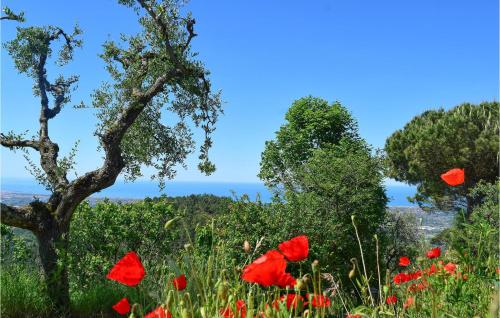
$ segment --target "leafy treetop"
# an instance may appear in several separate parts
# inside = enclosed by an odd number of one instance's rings
[[[498,142],[499,128],[499,102],[484,102],[477,105],[467,103],[459,105],[449,110],[440,109],[427,111],[414,118],[402,129],[395,132],[387,139],[385,147],[387,158],[387,173],[389,177],[417,186],[418,191],[414,200],[423,206],[434,207],[447,210],[455,207],[462,207],[466,202],[469,213],[476,199],[468,195],[468,190],[474,187],[479,181],[494,182],[498,176],[499,164],[499,146]],[[451,187],[445,184],[440,178],[441,174],[456,167],[465,169],[465,182],[463,186]]]
[[[283,186],[287,189],[294,189],[298,187],[299,169],[312,155],[315,149],[327,148],[337,144],[343,139],[356,141],[360,139],[357,130],[357,124],[348,111],[338,102],[330,104],[325,100],[309,96],[295,101],[285,115],[286,122],[276,133],[276,138],[266,142],[260,165],[259,177],[270,187]]]

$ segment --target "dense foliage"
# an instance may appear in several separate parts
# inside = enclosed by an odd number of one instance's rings
[[[302,164],[311,157],[315,149],[327,148],[332,145],[338,144],[341,140],[348,140],[353,141],[358,139],[357,125],[348,110],[338,102],[330,104],[325,100],[309,96],[297,100],[292,104],[285,116],[286,123],[277,131],[275,140],[266,141],[265,148],[261,160],[259,177],[270,187],[282,186],[289,190],[298,189],[298,174]]]
[[[498,176],[499,166],[499,145],[498,141],[499,129],[499,102],[484,102],[478,105],[466,103],[459,105],[449,110],[440,109],[427,111],[411,120],[404,128],[395,132],[387,139],[385,149],[387,156],[388,176],[397,180],[418,186],[416,201],[421,204],[435,206],[442,210],[449,210],[455,207],[466,207],[469,215],[478,198],[468,196],[468,191],[481,180],[488,182],[494,182]],[[449,187],[440,179],[440,175],[450,169],[457,167],[465,169],[466,181],[462,187]]]

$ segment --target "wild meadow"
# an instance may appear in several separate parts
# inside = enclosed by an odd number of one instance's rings
[[[259,202],[219,200],[214,197],[192,197],[184,202],[164,198],[124,204],[103,201],[95,205],[83,204],[76,213],[68,257],[71,287],[71,306],[75,317],[389,317],[494,317],[498,312],[498,225],[496,215],[498,209],[497,186],[482,186],[482,191],[490,194],[477,209],[472,222],[461,222],[457,215],[457,224],[447,231],[447,240],[436,247],[421,241],[401,245],[397,258],[391,258],[388,253],[391,248],[388,238],[404,241],[396,229],[370,237],[374,245],[374,261],[365,257],[372,253],[362,246],[357,217],[349,218],[351,222],[345,225],[353,233],[353,240],[345,242],[352,250],[352,259],[342,262],[350,265],[334,271],[326,259],[319,262],[323,240],[314,241],[321,233],[312,232],[295,236],[286,233],[301,233],[300,229],[285,229],[282,233],[270,232],[269,236],[248,235],[244,223],[231,222],[230,218],[252,216],[257,227],[268,223],[272,232],[272,223],[264,217],[289,217],[291,212],[272,212],[273,204],[265,205]],[[11,229],[2,227],[2,317],[51,317],[51,302],[46,293],[44,282],[36,263],[37,254],[27,236],[14,235]],[[215,216],[179,207],[188,202],[193,206],[213,205],[221,209]],[[242,206],[266,213],[236,214]],[[197,225],[187,222],[197,218]],[[232,238],[224,236],[228,229]],[[328,255],[333,261],[337,255]],[[247,235],[248,240],[238,239]]]
[[[286,29],[300,22],[300,31],[312,24],[338,20],[327,18],[302,20],[308,10],[299,10],[300,18],[277,20],[289,11],[258,9],[258,18],[271,12],[276,28],[252,24],[244,34],[233,34],[228,41],[220,41],[222,31],[245,24],[244,19],[230,24],[216,14],[205,16],[200,27],[183,0],[118,0],[113,4],[103,1],[66,2],[55,7],[38,1],[14,3],[36,9],[24,13],[22,7],[2,8],[2,46],[9,64],[2,59],[2,72],[8,71],[9,84],[16,83],[15,89],[2,89],[2,114],[16,114],[4,122],[14,130],[1,129],[0,140],[3,149],[23,154],[31,179],[44,187],[49,195],[18,203],[1,200],[0,317],[259,318],[385,318],[493,318],[499,316],[500,261],[499,228],[499,102],[479,100],[469,88],[482,87],[483,74],[472,76],[474,83],[450,88],[453,94],[446,93],[441,81],[434,92],[434,67],[418,81],[406,73],[379,92],[384,98],[372,103],[370,92],[380,90],[390,68],[406,70],[421,54],[376,72],[337,72],[352,56],[357,58],[350,66],[355,71],[366,58],[384,48],[383,44],[357,59],[365,47],[345,51],[337,46],[343,41],[351,47],[366,40],[353,40],[328,29],[317,43],[306,42],[324,28],[321,24],[300,42],[282,41],[281,46],[293,42],[293,48],[268,59]],[[235,169],[224,172],[235,179],[249,165],[247,149],[256,149],[255,140],[260,140],[258,171],[253,171],[272,194],[271,200],[250,199],[248,195],[222,197],[205,194],[182,197],[162,196],[122,202],[107,199],[88,201],[123,178],[130,183],[147,175],[163,189],[189,161],[187,156],[196,152],[198,170],[207,175],[217,173],[210,150],[220,140],[233,140],[217,158]],[[415,186],[415,195],[408,199],[416,210],[453,214],[455,223],[429,240],[423,237],[417,217],[388,206],[387,180]],[[364,90],[357,86],[345,96],[365,96],[364,102],[353,100],[354,108],[307,94],[326,84],[319,80],[296,97],[297,81],[301,86],[325,70],[329,81],[340,75],[333,87],[375,78]],[[233,71],[234,49],[240,42],[249,43],[242,52],[258,48],[242,77],[213,78],[203,59],[213,56]],[[452,95],[450,108],[415,108],[408,112],[402,105],[388,107],[391,118],[375,119],[386,101],[419,99],[424,95]],[[218,83],[234,88],[236,82],[240,93],[231,95],[252,104],[224,122],[233,129],[213,137],[225,104]],[[292,100],[272,137],[261,135],[275,110],[266,96],[258,112],[253,99],[267,90]],[[387,128],[395,117],[406,119],[384,135],[384,147],[373,147],[361,133],[356,115],[365,115],[358,105],[364,104],[374,132]],[[68,28],[67,14],[81,14],[91,32],[89,49],[98,50],[98,63],[79,53],[84,46],[83,31],[78,24]],[[89,131],[83,124],[95,127],[97,152],[91,154],[87,143],[81,156],[77,149],[92,138],[74,135]],[[313,53],[342,54],[335,67],[319,64],[317,56],[303,57]],[[83,87],[101,83],[84,97],[75,93],[80,76],[72,71],[89,76]],[[211,29],[206,22],[225,24],[211,30],[216,36],[198,46],[198,38]],[[38,25],[39,19],[56,15],[62,25]],[[335,50],[311,48],[331,39],[336,33]],[[96,45],[96,40],[108,28],[117,32]],[[364,25],[361,34],[370,31],[385,20]],[[403,78],[410,83],[407,91],[398,92]],[[383,54],[400,54],[401,45],[396,46]],[[373,65],[394,59],[384,55],[376,59]],[[20,164],[6,156],[10,171]],[[199,54],[226,46],[224,53]],[[475,43],[473,53],[490,53]],[[307,73],[290,76],[304,64]],[[429,86],[413,96],[421,81]],[[246,39],[260,29],[258,41]],[[355,17],[346,19],[358,23],[359,8],[355,8]],[[454,59],[438,58],[435,67]],[[246,127],[251,129],[244,139],[238,134]],[[411,32],[394,38],[414,39]],[[277,68],[297,51],[285,68]],[[72,105],[72,93],[83,101]],[[336,11],[325,5],[320,14]],[[477,102],[455,104],[458,98]],[[470,60],[485,62],[483,54]],[[73,69],[80,58],[88,61]],[[252,10],[235,8],[245,15]],[[107,72],[99,79],[97,69]],[[417,44],[417,51],[429,43]],[[107,15],[115,15],[111,25]],[[426,67],[432,58],[424,58]]]

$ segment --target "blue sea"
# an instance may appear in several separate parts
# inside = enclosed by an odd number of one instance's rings
[[[169,181],[163,191],[159,190],[157,183],[149,181],[137,181],[132,183],[128,183],[121,181],[117,181],[113,186],[94,195],[94,197],[123,198],[121,199],[138,199],[146,197],[153,197],[165,194],[169,196],[184,196],[194,194],[211,194],[219,196],[239,197],[245,194],[248,195],[251,200],[255,200],[258,195],[263,202],[270,202],[272,195],[262,183],[242,183],[220,182],[199,182],[177,181]],[[37,194],[48,194],[47,190],[33,180],[25,179],[16,179],[2,178],[0,187],[2,192]],[[415,187],[400,185],[388,185],[386,188],[389,199],[389,206],[414,206],[406,198],[415,194]]]

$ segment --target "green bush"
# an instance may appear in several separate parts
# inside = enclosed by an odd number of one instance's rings
[[[487,275],[493,275],[498,265],[498,261],[500,257],[500,248],[499,243],[500,231],[500,227],[498,215],[499,211],[499,196],[500,182],[492,183],[481,182],[470,191],[470,196],[480,203],[475,207],[469,220],[467,220],[463,213],[458,213],[454,226],[447,231],[446,235],[443,235],[442,239],[450,248],[454,250],[457,258],[471,265],[478,274]]]
[[[101,281],[112,265],[128,251],[134,250],[141,256],[145,263],[151,263],[150,268],[156,268],[160,271],[168,256],[174,255],[183,248],[193,234],[197,226],[206,224],[210,220],[210,216],[227,207],[228,198],[220,198],[208,195],[174,198],[163,197],[128,203],[119,203],[108,201],[100,201],[93,207],[87,202],[81,204],[75,213],[70,232],[70,246],[69,250],[70,260],[70,283],[76,288],[87,288],[97,281]],[[173,220],[172,226],[165,228],[166,222]]]

